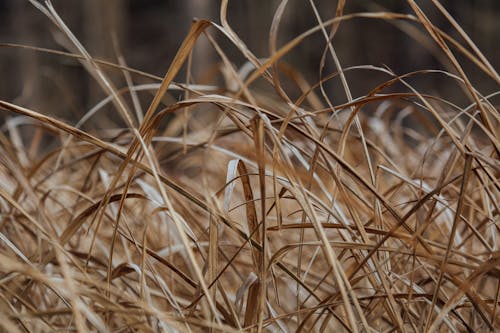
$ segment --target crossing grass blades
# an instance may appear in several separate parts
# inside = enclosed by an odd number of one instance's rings
[[[412,13],[381,11],[346,13],[340,0],[334,17],[323,20],[310,0],[317,24],[286,42],[278,43],[279,28],[287,8],[287,0],[278,5],[269,34],[269,56],[259,59],[231,27],[226,15],[228,0],[220,3],[220,22],[195,21],[162,78],[127,67],[123,62],[92,58],[48,1],[44,4],[30,1],[67,40],[66,50],[41,49],[30,45],[2,44],[2,48],[14,48],[80,64],[107,96],[79,119],[62,119],[45,110],[27,107],[2,99],[0,105],[4,122],[0,136],[0,326],[7,332],[206,332],[320,332],[492,332],[499,329],[500,258],[499,245],[499,144],[498,73],[440,2],[433,1],[432,9],[454,27],[454,36],[444,33],[413,0],[406,2]],[[346,24],[365,20],[381,21],[418,31],[419,40],[430,42],[443,61],[443,66],[399,74],[378,63],[342,68],[333,36]],[[308,82],[302,68],[288,64],[285,58],[312,36],[325,36],[317,50],[336,70],[321,70],[317,82]],[[213,84],[199,84],[189,75],[193,49],[199,39],[206,39],[217,58]],[[469,102],[458,104],[415,83],[438,75]],[[361,96],[351,94],[349,73],[375,73],[385,79]],[[468,77],[462,63],[471,64],[491,81],[491,91],[481,92]],[[332,100],[326,85],[337,82],[346,101]],[[108,117],[116,127],[102,128],[98,120]],[[125,75],[124,84],[113,82],[110,75]],[[246,60],[242,64],[231,59],[234,50]]]

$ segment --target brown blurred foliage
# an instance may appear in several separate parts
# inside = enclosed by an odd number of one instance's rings
[[[106,0],[52,0],[53,5],[72,31],[94,57],[117,62],[117,48],[129,66],[162,76],[195,17],[219,21],[219,1]],[[99,101],[104,95],[76,60],[15,48],[0,47],[0,98],[45,111],[69,119],[81,116],[85,110]],[[343,67],[357,65],[385,65],[399,74],[418,69],[443,68],[440,59],[433,57],[432,50],[435,45],[430,40],[426,49],[406,33],[414,28],[373,20],[356,19],[342,24],[334,40]],[[27,1],[15,0],[0,0],[0,43],[15,43],[64,50],[65,43],[57,29]],[[447,1],[440,1],[450,12],[495,68],[500,60],[500,51],[495,44],[500,26],[500,2],[494,0],[484,1]],[[269,53],[268,38],[270,25],[279,0],[230,1],[228,16],[233,27],[257,56],[266,57]],[[325,47],[324,39],[319,33],[303,43],[284,59],[304,73],[311,83],[318,81],[319,64]],[[317,24],[309,2],[304,0],[289,1],[280,29],[280,44]],[[193,57],[193,80],[202,81],[219,60],[203,37]],[[406,1],[347,1],[345,14],[364,11],[391,11],[412,13]],[[356,71],[347,75],[355,95],[364,94],[380,80],[372,74]],[[429,1],[422,7],[430,10],[426,13],[443,31],[454,31],[444,17],[440,16]],[[481,73],[468,70],[469,79],[487,94],[494,83]],[[334,17],[336,1],[315,1],[323,20]],[[447,96],[447,86],[426,78],[425,89]],[[339,83],[331,83],[330,91],[333,98],[344,99]],[[231,48],[224,51],[233,56],[234,66],[241,66],[244,58]],[[117,87],[125,82],[121,73],[115,73]],[[328,58],[324,74],[333,71],[334,67]],[[463,97],[446,96],[458,103],[468,101]],[[212,31],[219,42],[224,46],[224,37]],[[117,36],[115,45],[112,36]]]

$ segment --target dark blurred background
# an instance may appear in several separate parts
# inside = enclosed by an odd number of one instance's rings
[[[117,62],[111,35],[116,34],[120,50],[129,66],[161,76],[165,73],[178,47],[188,31],[193,18],[204,18],[219,22],[220,1],[200,0],[169,1],[165,0],[51,0],[56,10],[92,56]],[[0,98],[63,117],[73,123],[105,95],[77,61],[63,57],[3,46],[0,50]],[[401,74],[412,70],[446,68],[432,52],[436,45],[429,39],[417,43],[407,32],[417,37],[425,35],[420,27],[402,22],[389,22],[357,19],[342,24],[333,42],[343,66],[370,64],[380,66],[384,65]],[[59,40],[61,35],[50,21],[26,0],[0,0],[0,43],[15,43],[64,50]],[[500,0],[477,0],[461,1],[443,0],[442,2],[496,69],[500,61],[499,35],[500,27]],[[273,15],[280,1],[260,0],[230,0],[228,17],[230,24],[258,57],[265,57],[269,55],[268,36]],[[318,81],[319,63],[326,43],[320,34],[315,34],[284,59],[302,73],[311,84]],[[314,14],[308,0],[290,0],[280,30],[280,45],[317,24]],[[203,36],[193,57],[193,78],[200,82],[212,80],[207,73],[214,68],[213,64],[220,61]],[[392,11],[414,14],[406,1],[348,1],[344,13],[363,11]],[[467,96],[456,96],[456,86],[436,75],[414,80],[416,85],[421,84],[425,92],[438,93],[458,103],[467,103]],[[363,94],[388,77],[365,71],[355,71],[347,75],[355,97]],[[486,94],[498,89],[495,82],[479,71],[468,60],[458,56],[471,80],[482,93]],[[435,24],[454,37],[459,37],[443,16],[439,14],[430,1],[418,1]],[[210,29],[211,33],[221,44],[236,66],[241,66],[245,60],[216,30]],[[334,17],[336,1],[316,1],[323,20]],[[333,99],[340,103],[346,99],[337,80],[329,88]],[[111,76],[118,87],[124,85],[123,74],[116,72]],[[334,71],[333,62],[328,58],[325,73]]]

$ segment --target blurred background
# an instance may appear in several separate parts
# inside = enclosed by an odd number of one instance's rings
[[[71,30],[94,57],[116,62],[118,49],[129,66],[162,77],[189,29],[193,18],[203,18],[219,22],[220,1],[202,0],[84,0],[52,0],[53,5]],[[73,123],[105,95],[76,60],[4,45],[11,43],[65,50],[63,36],[49,20],[26,0],[0,0],[0,74],[0,98],[59,116]],[[425,34],[422,28],[404,21],[388,22],[377,20],[356,19],[342,24],[334,39],[334,45],[343,66],[366,65],[386,66],[399,74],[420,69],[450,69],[435,52],[435,43],[429,39],[421,39]],[[475,0],[463,1],[441,0],[442,4],[454,17],[497,70],[500,60],[499,36],[500,26],[500,0]],[[281,1],[259,0],[232,0],[229,5],[228,19],[233,28],[258,57],[269,56],[268,35],[274,12]],[[318,82],[321,57],[325,48],[325,42],[321,34],[314,34],[284,59],[303,74],[310,84]],[[311,5],[307,0],[290,0],[280,27],[279,46],[317,24]],[[193,80],[198,83],[214,83],[214,69],[220,60],[203,36],[193,54]],[[468,96],[456,96],[457,89],[436,74],[412,81],[427,93],[439,94],[458,103],[468,103]],[[344,13],[364,11],[392,11],[414,14],[406,1],[348,1]],[[388,77],[357,69],[347,75],[354,97],[362,95]],[[496,84],[462,56],[458,56],[471,80],[484,95],[498,89]],[[419,1],[429,18],[440,28],[463,43],[454,29],[429,1]],[[212,28],[209,32],[221,45],[237,67],[242,66],[245,60],[238,52],[219,32]],[[323,20],[334,17],[336,2],[315,0]],[[338,81],[333,81],[326,88],[338,105],[346,100]],[[122,73],[114,71],[110,74],[118,88],[125,85]],[[336,69],[328,56],[324,76]],[[183,73],[175,79],[183,82]],[[133,77],[140,82],[149,80]],[[113,34],[117,43],[113,43]]]

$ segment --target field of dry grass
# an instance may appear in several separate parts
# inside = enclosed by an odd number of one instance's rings
[[[412,13],[374,12],[346,13],[340,0],[333,18],[322,17],[310,0],[318,24],[287,42],[278,42],[280,24],[288,1],[279,2],[268,36],[269,56],[258,58],[231,27],[226,14],[228,0],[220,2],[220,22],[196,20],[162,79],[126,66],[126,53],[113,62],[92,57],[51,5],[30,0],[64,38],[66,50],[41,49],[26,45],[1,45],[79,62],[96,86],[108,95],[78,119],[62,119],[45,110],[27,108],[12,101],[0,100],[0,110],[3,121],[0,141],[0,331],[11,332],[310,332],[492,332],[500,330],[499,173],[499,74],[453,17],[435,0],[432,14],[443,16],[455,33],[445,34],[414,1],[406,1]],[[432,46],[442,66],[400,74],[379,63],[343,68],[334,37],[346,22],[382,21],[408,28],[417,42]],[[322,36],[324,43],[317,46],[325,61],[318,66],[318,82],[308,82],[300,67],[289,65],[284,59],[311,36]],[[218,57],[202,83],[190,75],[193,49],[199,39],[205,39]],[[350,73],[381,77],[380,83],[361,95],[351,93]],[[437,94],[420,83],[437,78],[452,88],[463,104]],[[490,81],[488,91],[479,91],[464,69],[464,62]],[[247,62],[237,66],[219,40],[227,41]],[[327,86],[335,81],[346,101],[331,100]],[[124,75],[127,85],[116,85],[110,75]],[[326,71],[325,62],[332,63],[335,71]]]

